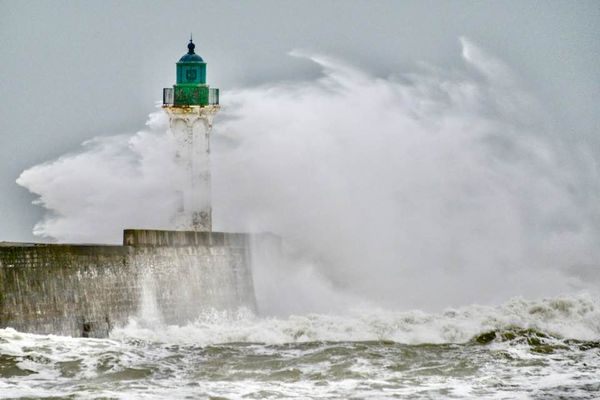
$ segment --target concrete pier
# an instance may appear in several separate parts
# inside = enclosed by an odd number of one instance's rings
[[[256,305],[251,270],[250,241],[256,239],[253,235],[234,233],[138,230],[125,230],[122,246],[100,245],[0,243],[0,328],[11,327],[24,332],[91,337],[106,337],[114,326],[126,324],[130,317],[139,316],[145,307],[154,307],[163,324],[183,324],[195,319],[206,309],[228,310],[243,307],[255,309]]]

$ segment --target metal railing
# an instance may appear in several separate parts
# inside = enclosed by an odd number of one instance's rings
[[[181,104],[198,105],[202,106],[207,105],[219,105],[219,89],[215,88],[209,88],[206,94],[206,88],[195,88],[194,92],[191,93],[195,96],[188,98],[184,97],[188,92],[178,93],[177,104]],[[174,88],[163,88],[163,106],[172,106],[176,104],[175,93]],[[200,90],[204,90],[203,95]]]
[[[213,105],[218,105],[219,103],[219,89],[215,88],[211,88],[209,89],[208,98],[208,104]]]
[[[164,88],[163,91],[163,105],[173,105],[174,103],[174,89],[172,88]]]

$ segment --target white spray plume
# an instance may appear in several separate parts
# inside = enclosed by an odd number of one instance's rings
[[[124,135],[97,137],[83,143],[83,151],[75,154],[67,154],[54,161],[33,167],[23,172],[16,182],[40,196],[35,202],[48,210],[46,217],[34,227],[34,234],[63,241],[84,242],[120,242],[124,226],[153,228],[168,228],[177,199],[174,194],[181,174],[174,162],[175,142],[170,133],[165,134],[169,119],[161,113],[152,114],[147,124],[152,132],[139,132],[134,135]]]
[[[581,278],[598,285],[598,219],[596,178],[590,155],[576,149],[564,150],[556,139],[542,105],[520,87],[519,81],[508,67],[462,37],[462,54],[468,68],[457,72],[430,68],[419,72],[381,78],[329,57],[293,52],[295,56],[307,58],[322,68],[322,76],[312,81],[275,83],[223,93],[224,109],[215,121],[212,152],[214,228],[229,231],[270,231],[279,234],[299,253],[312,273],[289,272],[289,266],[277,265],[275,270],[259,270],[257,278],[269,292],[261,295],[275,304],[304,303],[302,297],[319,296],[309,301],[311,310],[331,301],[342,307],[347,295],[386,305],[409,307],[433,307],[479,302],[497,302],[514,295],[537,296],[586,288]],[[123,227],[167,228],[174,209],[174,196],[179,174],[173,162],[174,143],[167,131],[163,113],[152,114],[151,130],[134,135],[97,138],[85,143],[83,152],[25,170],[17,182],[40,196],[38,203],[48,209],[48,216],[35,227],[35,233],[65,241],[118,241]],[[287,276],[306,277],[297,282],[278,285]],[[327,297],[334,291],[346,294],[334,300]],[[280,308],[273,304],[272,312],[285,312]],[[578,189],[585,186],[585,197]]]

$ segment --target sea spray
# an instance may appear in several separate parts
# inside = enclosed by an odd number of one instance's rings
[[[530,297],[593,289],[598,277],[598,188],[593,155],[557,139],[551,117],[544,112],[544,103],[526,90],[511,69],[469,41],[461,39],[465,69],[457,70],[429,67],[382,78],[327,56],[296,51],[293,55],[317,64],[323,73],[314,81],[280,82],[223,92],[223,113],[215,121],[212,152],[215,230],[275,232],[285,238],[289,250],[283,259],[269,268],[256,268],[255,283],[265,289],[259,294],[263,309],[281,315],[292,312],[323,312],[360,301],[395,309],[421,308],[440,309],[452,304],[497,303],[517,294]],[[40,196],[38,202],[49,212],[34,232],[64,241],[115,241],[122,227],[168,227],[175,209],[173,193],[179,172],[173,165],[172,142],[160,112],[151,115],[151,129],[132,136],[104,137],[87,142],[83,151],[25,171],[17,182]],[[299,276],[299,281],[279,285],[276,277]]]
[[[140,299],[139,312],[136,320],[139,322],[140,326],[147,327],[151,329],[160,329],[164,324],[162,314],[158,306],[157,301],[155,277],[151,274],[145,274],[142,278],[142,286]]]
[[[17,182],[40,196],[34,203],[49,210],[41,221],[34,226],[34,233],[39,236],[53,238],[61,242],[88,243],[120,243],[124,227],[168,229],[174,224],[173,215],[178,203],[176,191],[179,186],[180,171],[174,163],[175,141],[159,122],[165,118],[162,112],[150,115],[148,124],[152,129],[148,131],[141,131],[133,135],[122,135],[97,137],[83,143],[82,152],[62,156],[52,162],[38,165],[23,172]]]
[[[597,294],[566,294],[586,289],[598,292],[598,182],[594,154],[557,139],[552,118],[506,65],[462,38],[464,69],[458,71],[428,66],[415,72],[379,77],[322,54],[292,53],[321,67],[321,77],[311,81],[275,83],[223,93],[224,112],[216,122],[212,152],[216,230],[271,231],[283,237],[281,252],[253,253],[259,315],[247,309],[221,311],[200,308],[191,322],[175,325],[153,303],[157,281],[146,281],[140,315],[112,331],[110,339],[84,339],[26,334],[9,329],[0,329],[0,397],[147,398],[334,398],[595,399],[599,393],[600,303]],[[174,145],[161,112],[151,114],[148,132],[92,139],[82,151],[24,171],[18,182],[40,196],[38,202],[49,211],[34,232],[63,241],[118,241],[122,227],[171,227],[180,172],[173,163]],[[515,294],[523,296],[495,306],[478,304],[498,302]],[[144,260],[142,270],[157,263]],[[544,292],[553,296],[531,301]]]
[[[438,313],[429,313],[418,310],[397,312],[380,309],[353,308],[344,313],[292,315],[286,318],[258,317],[248,309],[243,308],[236,311],[206,311],[193,323],[180,326],[176,325],[163,326],[159,329],[150,329],[140,324],[138,319],[134,319],[126,326],[112,331],[111,338],[122,340],[132,338],[173,344],[206,346],[222,343],[262,343],[270,345],[303,342],[324,342],[385,341],[414,345],[425,344],[465,343],[487,332],[511,332],[536,331],[557,339],[574,339],[582,341],[598,341],[600,337],[600,298],[587,295],[568,296],[536,300],[513,299],[497,307],[474,305],[446,309]]]

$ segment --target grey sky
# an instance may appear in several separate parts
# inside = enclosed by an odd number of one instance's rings
[[[34,198],[14,182],[23,169],[76,150],[81,142],[94,136],[131,132],[142,129],[147,115],[161,97],[162,88],[174,84],[174,62],[184,53],[189,32],[193,32],[198,51],[208,63],[208,82],[224,90],[276,80],[302,79],[317,74],[317,69],[308,62],[287,56],[288,51],[299,48],[330,54],[346,59],[372,73],[383,76],[412,69],[420,60],[451,69],[461,63],[458,37],[466,36],[513,67],[533,92],[548,99],[556,119],[566,134],[600,152],[598,103],[600,98],[600,1],[498,2],[434,1],[257,1],[250,2],[180,1],[72,2],[60,1],[0,1],[0,184],[0,240],[32,240],[31,228],[41,215],[41,210],[29,203]]]

